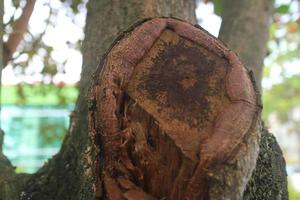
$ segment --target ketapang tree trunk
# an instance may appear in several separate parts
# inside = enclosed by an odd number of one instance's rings
[[[0,151],[0,199],[10,200],[21,199],[51,200],[56,199],[151,199],[155,198],[184,199],[210,198],[215,199],[240,199],[255,162],[258,150],[259,122],[259,108],[258,97],[252,84],[252,79],[233,53],[204,31],[194,27],[190,24],[172,19],[160,19],[157,27],[149,26],[148,32],[132,40],[131,35],[148,22],[143,21],[121,36],[109,51],[109,47],[116,37],[136,21],[150,17],[171,16],[195,23],[195,0],[132,0],[124,1],[102,0],[89,0],[83,48],[83,65],[80,86],[80,94],[70,121],[70,127],[59,153],[55,156],[36,173],[32,175],[16,174],[13,167]],[[278,187],[281,178],[278,182],[273,175],[278,174],[278,167],[273,167],[280,159],[279,151],[273,138],[263,136],[261,145],[264,150],[257,161],[261,164],[248,185],[246,199],[277,199],[287,194]],[[265,189],[268,184],[277,187],[272,187],[272,195],[266,195],[259,188]],[[99,66],[95,74],[95,70],[104,52],[108,52]],[[88,93],[93,75],[95,75],[91,94]],[[134,43],[128,43],[129,48],[120,48],[129,39]],[[260,176],[261,169],[267,172]],[[265,160],[266,151],[270,156]],[[269,173],[273,178],[268,181]],[[263,8],[256,12],[265,12]],[[120,62],[126,64],[120,68]],[[227,9],[236,8],[230,5]],[[131,54],[130,48],[136,52]],[[251,26],[258,22],[254,20]],[[135,63],[140,59],[141,64]],[[233,26],[233,22],[226,25]],[[90,114],[90,121],[86,120]]]
[[[267,51],[267,45],[270,20],[273,8],[274,0],[223,0],[222,23],[219,38],[240,56],[241,60],[250,71],[251,69],[256,81],[257,88],[261,89],[261,83],[263,67],[263,61]],[[288,200],[287,181],[287,176],[285,168],[285,161],[283,157],[282,152],[274,136],[266,130],[263,126],[262,135],[260,146],[260,152],[256,168],[245,192],[244,199],[253,199],[258,200],[265,199],[270,200],[277,199]]]
[[[23,185],[24,189],[11,194],[18,194],[23,199],[52,199],[73,199],[93,199],[98,195],[94,193],[93,185],[96,177],[95,162],[98,149],[94,148],[93,144],[88,133],[88,122],[87,118],[89,105],[87,95],[93,75],[103,55],[116,37],[134,23],[141,19],[152,17],[165,16],[172,16],[187,20],[193,23],[196,23],[195,14],[195,0],[147,0],[143,1],[137,0],[116,1],[108,0],[89,0],[87,4],[87,14],[85,30],[85,37],[82,48],[83,60],[81,79],[79,85],[79,95],[74,112],[71,114],[70,127],[65,138],[60,152],[56,155],[43,167],[35,174],[30,176],[29,180]]]
[[[203,30],[188,23],[172,18],[157,18],[137,24],[118,39],[110,49],[100,65],[91,89],[90,110],[89,114],[90,131],[94,144],[99,151],[96,163],[98,176],[94,187],[98,198],[103,198],[111,200],[126,199],[134,200],[155,199],[189,200],[204,199],[241,199],[246,186],[256,162],[260,134],[259,117],[260,107],[251,77],[245,69],[235,54],[216,39]]]

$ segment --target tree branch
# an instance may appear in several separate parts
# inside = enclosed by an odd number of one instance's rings
[[[4,67],[6,66],[8,62],[12,57],[13,54],[16,50],[19,44],[23,38],[23,36],[26,31],[30,17],[33,11],[35,4],[36,0],[27,0],[26,3],[25,8],[24,6],[23,12],[19,19],[17,20],[16,21],[13,26],[13,31],[9,36],[8,40],[5,44],[4,42],[4,56],[3,54]]]

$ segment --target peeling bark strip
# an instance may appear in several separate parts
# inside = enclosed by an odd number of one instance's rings
[[[257,130],[257,115],[259,111],[256,94],[248,74],[236,55],[216,39],[204,31],[186,22],[171,18],[155,18],[140,24],[116,42],[104,59],[101,73],[97,74],[91,89],[91,101],[94,102],[90,109],[89,117],[90,121],[90,130],[94,143],[100,148],[100,155],[96,165],[99,171],[95,186],[96,197],[114,200],[123,199],[135,200],[162,199],[178,200],[183,199],[215,199],[217,191],[210,191],[218,184],[223,184],[225,190],[231,190],[232,194],[228,196],[226,192],[217,199],[233,199],[240,198],[255,164],[257,151],[249,152],[249,139],[257,141],[259,137]],[[219,173],[230,173],[225,167],[230,165],[235,170],[239,170],[243,176],[240,180],[225,179],[226,174]],[[247,162],[245,166],[240,166],[241,161]],[[223,178],[216,180],[221,174]]]

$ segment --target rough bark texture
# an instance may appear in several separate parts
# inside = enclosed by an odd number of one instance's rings
[[[242,61],[249,70],[253,71],[258,88],[261,88],[261,81],[263,62],[266,52],[266,46],[268,38],[268,26],[272,10],[273,0],[224,0],[223,5],[222,22],[220,34],[220,39],[239,55]],[[288,199],[287,184],[287,176],[285,168],[285,161],[279,146],[273,135],[266,130],[262,130],[262,139],[260,145],[260,151],[257,165],[247,189],[244,199],[253,199],[257,200],[264,199],[268,200],[279,199]]]
[[[173,16],[195,22],[195,2],[192,0],[158,0],[144,1],[130,0],[126,1],[96,0],[90,0],[87,5],[88,9],[87,20],[85,31],[85,39],[83,45],[83,65],[82,78],[80,82],[80,95],[76,104],[75,110],[71,116],[70,127],[59,153],[55,156],[41,169],[35,174],[30,176],[22,192],[11,190],[6,193],[0,193],[0,199],[8,195],[20,196],[21,199],[93,199],[95,195],[93,185],[95,177],[94,160],[96,160],[97,150],[91,143],[88,132],[87,112],[88,108],[87,93],[90,84],[91,78],[101,58],[116,37],[118,35],[132,24],[141,19],[158,16]],[[15,185],[13,184],[5,184],[9,187]]]
[[[62,148],[59,153],[34,175],[15,175],[14,169],[1,153],[0,160],[0,199],[8,200],[21,199],[93,199],[101,194],[93,184],[98,180],[97,172],[98,167],[95,163],[99,149],[91,140],[88,131],[88,125],[87,116],[89,107],[93,107],[93,102],[88,102],[87,96],[92,74],[93,74],[102,56],[107,50],[115,37],[129,26],[142,18],[161,16],[172,16],[187,20],[193,23],[195,22],[195,2],[192,0],[158,0],[141,1],[135,0],[121,1],[103,0],[99,1],[95,0],[90,0],[88,4],[88,13],[85,33],[86,37],[83,44],[83,64],[82,79],[80,83],[80,95],[76,105],[76,109],[71,116],[71,125],[63,144]],[[228,180],[224,178],[228,171],[245,166],[247,163],[239,162],[235,162],[229,166],[219,171],[219,176],[212,176],[212,182],[220,182]],[[223,184],[223,186],[216,184],[215,194],[211,193],[212,200],[219,197],[218,191],[231,191],[225,188],[231,188],[235,181],[239,180],[232,177],[231,184]],[[246,152],[254,152],[257,148],[254,135],[252,140],[246,140],[255,142],[249,143],[243,147],[253,148]],[[259,180],[263,181],[263,177],[256,173],[260,179],[255,178],[253,183],[260,183]],[[133,117],[138,116],[139,109],[132,111]],[[188,87],[191,81],[185,81],[182,83]],[[261,186],[254,184],[256,186],[250,188],[253,194],[254,189]],[[236,177],[240,177],[244,174],[235,173]],[[121,184],[128,186],[128,182],[123,183],[121,179]],[[275,153],[272,158],[275,158],[277,154]],[[149,119],[149,115],[144,118]],[[227,26],[234,25],[229,23]],[[234,4],[229,1],[230,5]],[[269,162],[270,166],[273,162]]]
[[[262,135],[260,146],[260,150],[256,168],[253,173],[246,190],[244,194],[244,200],[262,200],[260,199],[269,200],[277,199],[284,200],[288,200],[287,181],[287,177],[286,170],[285,161],[282,155],[282,152],[273,135],[266,130],[263,130]]]
[[[90,113],[90,128],[94,143],[100,150],[97,163],[99,175],[95,184],[95,188],[98,198],[113,199],[191,199],[241,199],[247,183],[254,168],[258,154],[259,134],[258,116],[259,108],[257,97],[250,78],[235,54],[206,32],[182,21],[170,18],[157,18],[140,24],[117,41],[108,53],[97,71],[92,90]]]

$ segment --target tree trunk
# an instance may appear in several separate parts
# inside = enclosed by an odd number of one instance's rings
[[[271,17],[273,2],[272,0],[254,0],[250,1],[242,0],[224,0],[223,5],[222,22],[219,36],[220,40],[227,44],[231,49],[237,53],[246,67],[254,73],[255,79],[258,87],[261,91],[261,86],[262,72],[263,62],[266,55],[267,49],[268,34]]]
[[[261,85],[263,61],[266,54],[270,19],[273,7],[273,0],[224,0],[223,3],[222,23],[219,38],[238,54],[245,65],[249,70],[253,72],[257,86],[261,91]],[[288,199],[287,184],[287,176],[285,168],[285,161],[283,157],[282,152],[274,136],[263,127],[260,145],[260,152],[256,167],[244,196],[244,199],[266,199],[270,200],[277,199]]]
[[[94,162],[96,160],[97,150],[93,146],[89,137],[87,115],[88,108],[87,95],[93,73],[102,57],[118,34],[140,19],[159,16],[172,16],[187,20],[191,22],[195,22],[195,2],[192,0],[160,0],[144,1],[130,0],[126,1],[96,0],[90,0],[87,5],[88,9],[85,31],[85,39],[83,43],[83,61],[82,78],[80,82],[80,94],[74,111],[71,116],[70,127],[68,132],[65,138],[60,152],[56,155],[43,167],[35,174],[29,176],[26,180],[19,178],[19,184],[23,191],[17,190],[15,182],[5,182],[5,187],[0,186],[6,190],[0,194],[0,199],[13,200],[18,196],[22,199],[84,199],[93,199],[96,195],[93,186],[94,180],[96,176]],[[13,167],[9,166],[10,171],[3,180],[10,180],[15,176]],[[8,191],[4,188],[13,188]]]
[[[259,106],[256,93],[252,84],[250,77],[234,53],[206,32],[190,24],[171,18],[156,18],[139,24],[116,41],[99,66],[91,89],[90,128],[94,143],[100,150],[97,165],[99,174],[95,188],[100,197],[107,199],[169,199],[176,200],[241,199],[246,185],[255,166],[258,153],[259,129]]]
[[[121,1],[103,0],[99,1],[95,0],[89,0],[88,7],[87,21],[85,31],[85,39],[83,45],[83,65],[82,78],[80,82],[80,95],[76,104],[75,110],[71,116],[70,127],[59,153],[34,175],[16,175],[12,166],[2,156],[0,166],[0,180],[1,186],[0,199],[18,199],[17,196],[22,199],[96,199],[103,195],[103,191],[99,190],[99,181],[98,177],[99,169],[98,154],[100,149],[96,146],[92,137],[93,132],[88,133],[88,122],[87,118],[89,109],[93,109],[94,102],[88,100],[88,89],[91,83],[91,78],[104,53],[108,50],[109,46],[118,35],[133,23],[143,18],[162,16],[171,16],[180,18],[195,23],[195,2],[192,0],[165,0],[139,1],[135,0]],[[247,152],[252,152],[258,148],[254,145],[249,145],[253,149]],[[255,188],[258,188],[261,181],[254,182]],[[143,111],[135,110],[132,114],[136,114]],[[215,180],[222,180],[222,177],[215,177]],[[255,136],[253,139],[248,141],[255,141]],[[226,171],[231,169],[225,169],[223,175]]]

